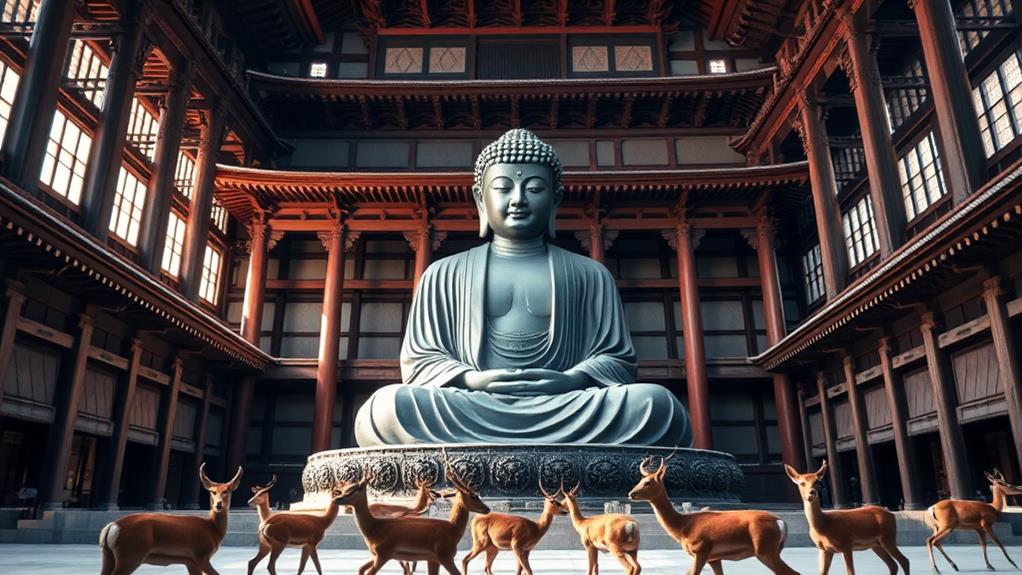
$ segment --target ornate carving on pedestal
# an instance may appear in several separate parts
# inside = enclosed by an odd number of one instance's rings
[[[445,447],[451,465],[460,476],[477,490],[483,498],[508,500],[513,508],[522,508],[527,503],[541,500],[540,479],[549,492],[563,484],[568,487],[581,483],[581,495],[590,507],[599,507],[606,500],[623,498],[640,477],[638,465],[648,455],[667,456],[671,448],[603,445],[452,445]],[[444,457],[439,446],[424,446],[348,449],[324,452],[311,455],[302,477],[307,502],[323,499],[334,486],[361,479],[364,473],[372,476],[370,486],[376,497],[413,497],[419,480],[425,480],[439,487],[446,482],[443,471]],[[743,484],[742,471],[731,456],[724,453],[691,449],[679,449],[677,455],[668,462],[666,483],[669,495],[676,501],[696,501],[721,505],[738,504]]]

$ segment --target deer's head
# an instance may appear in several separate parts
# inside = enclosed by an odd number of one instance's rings
[[[991,484],[991,491],[1000,490],[1004,493],[1002,494],[1010,496],[1022,495],[1022,486],[1015,485],[1008,483],[1003,475],[999,470],[995,468],[993,474],[986,472],[983,473]]]
[[[360,501],[364,504],[367,499],[366,488],[369,481],[369,477],[364,477],[356,482],[345,484],[332,490],[331,495],[332,500],[336,505],[354,506]]]
[[[548,493],[542,482],[542,478],[539,479],[539,488],[545,499],[544,502],[544,512],[550,513],[554,515],[565,515],[567,510],[562,502],[557,498],[564,493],[560,489],[553,494]]]
[[[469,484],[463,480],[450,463],[445,450],[443,450],[443,454],[445,469],[445,475],[447,479],[453,486],[455,490],[441,493],[441,497],[450,498],[454,497],[454,505],[459,505],[468,511],[482,514],[486,514],[490,512],[490,508],[483,502],[479,496]]]
[[[255,485],[251,487],[253,495],[248,501],[248,505],[253,508],[257,508],[263,505],[269,506],[269,491],[276,485],[277,479],[274,473],[269,483],[264,486]]]
[[[576,501],[578,493],[580,489],[581,482],[578,482],[571,490],[564,490],[563,481],[559,492],[563,494],[563,498],[561,502],[565,509],[570,512],[577,507]]]
[[[667,468],[667,461],[671,459],[675,454],[677,449],[666,457],[661,457],[659,465],[655,471],[646,467],[653,462],[654,456],[650,456],[646,458],[641,462],[639,467],[642,477],[629,493],[629,499],[636,501],[650,501],[665,491],[664,478]]]
[[[820,493],[816,485],[822,480],[828,468],[827,460],[823,460],[821,467],[816,472],[800,474],[793,468],[785,463],[784,468],[791,481],[798,486],[802,500],[811,503],[819,499]]]
[[[199,470],[200,480],[204,489],[208,491],[210,495],[210,509],[217,511],[221,511],[230,508],[230,501],[232,492],[238,488],[244,471],[240,465],[235,475],[230,481],[223,483],[217,483],[210,480],[204,472],[205,463],[204,461]]]

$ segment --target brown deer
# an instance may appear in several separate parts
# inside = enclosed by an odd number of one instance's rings
[[[992,538],[1002,551],[1010,564],[1017,569],[1018,567],[1008,555],[1002,543],[993,530],[1005,503],[1005,496],[1022,495],[1022,486],[1008,484],[1002,474],[996,468],[993,475],[985,472],[986,478],[990,481],[993,500],[990,504],[978,501],[958,500],[942,500],[928,508],[926,518],[933,528],[935,533],[927,539],[927,545],[930,563],[934,572],[939,572],[934,560],[933,547],[937,548],[956,572],[958,567],[945,552],[940,541],[955,529],[972,529],[978,534],[985,564],[989,570],[994,570],[987,557],[986,535]]]
[[[520,575],[523,571],[528,575],[533,575],[529,560],[529,554],[547,532],[555,516],[566,514],[565,507],[556,499],[561,490],[552,495],[547,492],[540,480],[540,489],[544,496],[544,508],[537,522],[523,517],[509,514],[491,513],[474,517],[471,524],[473,546],[469,554],[462,559],[462,574],[467,575],[469,562],[482,552],[486,552],[486,561],[484,569],[486,575],[493,575],[492,564],[500,549],[510,549],[514,552],[517,562],[516,574]]]
[[[460,575],[454,560],[458,544],[467,526],[469,512],[488,513],[489,509],[469,485],[460,478],[445,460],[447,478],[456,488],[452,495],[454,499],[448,520],[411,516],[392,518],[379,518],[370,514],[366,491],[367,477],[356,483],[345,486],[334,499],[338,504],[352,506],[357,525],[373,558],[359,568],[359,575],[374,575],[391,559],[407,561],[424,560],[428,562],[430,575],[436,575],[441,565],[451,575]]]
[[[420,516],[428,511],[436,499],[440,498],[441,494],[433,490],[431,482],[421,479],[417,482],[417,497],[412,506],[382,503],[373,503],[369,505],[370,513],[378,518],[389,517]],[[416,562],[400,561],[404,575],[411,575],[416,569]]]
[[[721,560],[739,560],[755,557],[776,575],[799,575],[780,558],[788,532],[786,522],[769,512],[753,510],[719,511],[701,511],[683,514],[675,510],[667,494],[664,481],[667,462],[672,455],[661,459],[659,467],[651,472],[646,466],[653,458],[648,458],[640,464],[642,478],[629,493],[629,498],[634,501],[646,501],[650,503],[661,526],[693,559],[690,575],[698,575],[706,564],[710,565],[714,575],[723,575]]]
[[[276,563],[283,550],[289,546],[301,546],[302,552],[298,571],[299,575],[304,571],[307,561],[311,557],[318,574],[323,575],[317,552],[317,547],[324,537],[325,532],[338,516],[339,508],[332,498],[326,510],[320,514],[288,512],[271,513],[269,503],[269,490],[277,483],[274,475],[272,481],[264,487],[253,487],[254,495],[249,501],[249,506],[257,508],[260,519],[260,525],[258,529],[259,552],[248,562],[248,575],[252,574],[260,561],[269,554],[268,570],[271,574],[276,575]]]
[[[633,518],[623,514],[605,514],[588,517],[583,516],[576,501],[580,484],[576,484],[574,488],[564,493],[564,499],[562,503],[566,506],[572,522],[588,555],[588,568],[587,575],[598,575],[598,551],[610,552],[624,567],[627,575],[639,575],[641,569],[637,557],[640,542],[639,523]]]
[[[896,575],[899,564],[905,575],[909,575],[909,562],[896,545],[897,526],[895,516],[888,510],[878,506],[866,506],[854,509],[829,511],[825,512],[821,509],[817,484],[824,476],[828,468],[825,460],[815,473],[800,474],[790,466],[785,465],[786,474],[798,486],[810,529],[810,537],[820,551],[820,575],[827,575],[834,553],[842,553],[848,575],[854,575],[853,551],[871,549],[887,566],[891,575]]]
[[[101,575],[126,575],[132,573],[143,563],[163,566],[175,564],[185,565],[190,575],[219,575],[210,562],[227,532],[231,494],[239,485],[244,470],[239,467],[233,479],[226,483],[215,483],[206,476],[203,462],[198,473],[203,486],[210,493],[210,512],[208,517],[154,513],[136,513],[119,518],[106,525],[101,532],[99,540],[102,556]]]

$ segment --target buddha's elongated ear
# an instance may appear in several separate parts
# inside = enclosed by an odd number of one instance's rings
[[[563,197],[563,188],[558,181],[554,184],[558,187],[554,191],[554,205],[550,212],[548,227],[548,235],[551,239],[556,237],[556,213]]]
[[[481,190],[474,185],[472,191],[476,203],[479,217],[479,238],[486,238],[489,232],[489,223],[484,204]]]

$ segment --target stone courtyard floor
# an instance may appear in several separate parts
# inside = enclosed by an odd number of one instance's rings
[[[15,545],[0,545],[0,575],[70,575],[99,573],[100,557],[98,545]],[[532,554],[531,564],[536,575],[582,575],[586,573],[585,553],[580,549],[576,551],[537,551]],[[689,558],[680,550],[647,550],[639,554],[644,575],[678,575],[687,571],[691,565]],[[369,555],[363,551],[322,550],[320,556],[325,574],[354,574]],[[256,549],[243,547],[223,547],[214,558],[213,563],[222,575],[246,573],[248,560],[254,555]],[[944,547],[964,572],[987,572],[978,546],[946,546]],[[803,575],[812,575],[818,572],[818,558],[816,550],[811,548],[791,548],[784,551],[782,558]],[[854,560],[858,575],[887,575],[886,569],[873,552],[857,552]],[[739,562],[724,562],[724,570],[727,575],[770,574],[758,561],[752,559]],[[912,571],[919,573],[930,572],[925,547],[902,547],[910,561]],[[280,574],[297,573],[299,550],[288,550],[280,558],[277,567]],[[495,564],[495,575],[509,575],[514,573],[514,562],[509,552],[502,552]],[[622,575],[624,571],[614,558],[600,554],[601,573]],[[161,567],[143,566],[136,574],[185,573],[182,567]],[[991,561],[998,570],[1010,570],[1010,566],[997,548],[992,546],[990,553]],[[481,555],[470,564],[471,574],[481,575],[484,561]],[[841,575],[845,569],[841,558],[834,558],[830,573]],[[401,569],[392,561],[382,572],[386,575],[398,575]],[[1007,548],[1014,559],[1022,560],[1022,545]],[[266,559],[257,568],[256,573],[266,573]],[[947,564],[937,563],[944,573],[953,573]],[[305,573],[316,573],[310,560]],[[425,568],[421,564],[417,573],[425,575]],[[459,565],[463,553],[458,554]],[[703,573],[710,574],[708,567]]]

